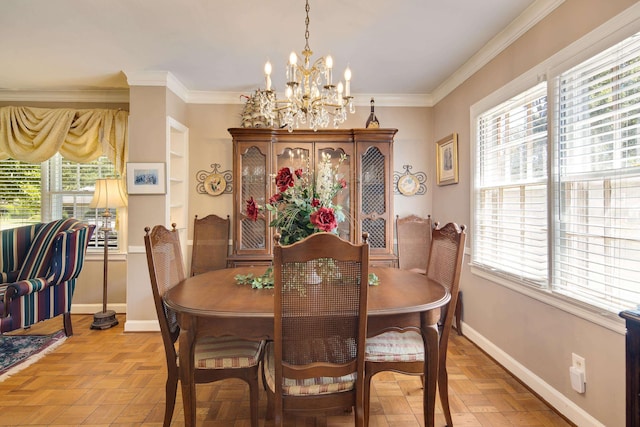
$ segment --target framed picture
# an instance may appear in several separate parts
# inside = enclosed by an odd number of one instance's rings
[[[436,165],[437,185],[441,186],[458,183],[458,152],[457,147],[458,143],[457,138],[457,133],[453,133],[437,142]]]
[[[127,190],[128,194],[166,194],[165,163],[127,163]]]

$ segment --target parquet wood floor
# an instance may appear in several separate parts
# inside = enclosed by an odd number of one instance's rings
[[[0,383],[0,426],[161,426],[164,412],[164,388],[166,373],[162,343],[159,333],[123,333],[124,316],[118,316],[120,324],[112,329],[101,331],[91,330],[92,315],[72,315],[74,334],[57,349],[32,365]],[[465,338],[452,333],[448,359],[452,416],[456,427],[483,426],[496,426],[558,427],[571,425]],[[422,394],[419,377],[382,372],[374,378],[371,407],[371,427],[422,427]],[[249,427],[248,386],[239,380],[226,380],[221,382],[197,386],[197,410],[198,426],[221,427]],[[324,417],[287,419],[287,427],[325,426],[330,427],[354,426],[352,414],[337,414]],[[20,334],[37,334],[52,333],[62,328],[61,317],[35,325],[27,331],[12,332]],[[179,388],[172,426],[184,426],[181,393]],[[273,426],[273,421],[264,421],[266,398],[263,390],[260,403],[261,426]],[[438,400],[436,411],[436,425],[444,426],[445,422]]]

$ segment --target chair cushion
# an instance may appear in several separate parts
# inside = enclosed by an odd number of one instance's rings
[[[257,341],[245,340],[234,337],[206,337],[196,341],[195,354],[195,367],[198,369],[216,369],[243,368],[258,365],[265,341]]]
[[[424,345],[422,337],[419,333],[414,331],[400,332],[391,331],[366,339],[365,361],[370,362],[403,362],[424,361]]]
[[[354,373],[340,377],[321,377],[304,379],[298,380],[294,379],[284,378],[283,391],[284,395],[316,395],[331,394],[353,390],[358,373]],[[267,346],[267,352],[265,358],[265,377],[267,385],[272,391],[275,391],[275,369],[273,345],[271,344]]]

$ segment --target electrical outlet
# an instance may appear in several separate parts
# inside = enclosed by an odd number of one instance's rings
[[[574,353],[572,353],[572,366],[576,368],[576,369],[586,373],[586,371],[585,358]]]
[[[578,355],[572,352],[572,365],[570,368],[570,378],[572,387],[576,392],[581,393],[585,393],[586,389],[586,370],[585,361],[584,357]]]

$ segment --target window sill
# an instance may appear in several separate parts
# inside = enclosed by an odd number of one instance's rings
[[[92,249],[87,251],[85,259],[92,262],[95,261],[100,261],[100,262],[104,261],[104,252],[102,249],[98,249],[94,250]],[[114,262],[118,261],[127,261],[127,252],[121,252],[109,251],[109,262],[114,261]]]
[[[512,281],[492,273],[484,269],[471,265],[470,268],[472,274],[544,303],[552,306],[573,315],[622,335],[626,335],[626,329],[624,321],[615,313],[609,312],[584,304],[575,301],[556,293]]]

